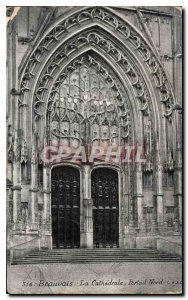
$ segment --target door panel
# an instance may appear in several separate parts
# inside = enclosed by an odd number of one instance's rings
[[[78,170],[74,168],[65,166],[66,167],[57,167],[52,170],[51,189],[51,199],[52,207],[51,205],[52,219],[52,230],[53,248],[78,248],[80,245],[80,175]]]
[[[119,235],[119,221],[118,188],[118,175],[116,171],[105,168],[101,168],[93,171],[91,177],[91,181],[92,189],[91,189],[93,204],[93,241],[94,247],[102,247],[106,248],[111,247],[118,247]]]

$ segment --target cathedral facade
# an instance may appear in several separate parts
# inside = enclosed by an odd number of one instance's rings
[[[180,9],[173,7],[93,7],[7,7],[7,209],[7,248],[14,257],[22,256],[34,249],[49,248],[150,248],[181,254],[182,212],[182,56],[182,15]],[[16,8],[18,13],[12,17]]]

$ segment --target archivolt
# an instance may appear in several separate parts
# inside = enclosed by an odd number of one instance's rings
[[[49,29],[37,45],[27,61],[27,63],[20,77],[20,84],[21,96],[19,100],[20,105],[25,104],[24,96],[25,92],[29,91],[31,87],[29,82],[35,75],[38,67],[47,53],[51,51],[58,42],[62,40],[73,32],[78,28],[78,24],[83,27],[94,22],[98,23],[99,25],[103,24],[107,28],[115,30],[117,35],[121,37],[123,44],[126,40],[126,46],[135,51],[142,57],[142,63],[146,65],[148,70],[151,72],[151,76],[155,81],[160,93],[161,100],[165,105],[166,110],[165,115],[171,121],[172,110],[173,112],[174,99],[170,84],[166,76],[165,72],[158,59],[152,50],[152,48],[135,28],[116,14],[110,8],[89,7],[91,8],[83,8],[78,10],[71,15],[67,16],[62,19],[57,20],[55,24]]]
[[[127,82],[121,76],[118,72],[117,67],[115,71],[113,69],[113,65],[108,59],[108,55],[104,58],[101,52],[91,47],[86,47],[81,53],[80,51],[78,56],[77,53],[67,61],[62,64],[53,77],[46,77],[50,79],[46,85],[48,87],[45,89],[41,89],[39,86],[38,89],[39,93],[35,103],[35,115],[38,121],[44,125],[37,127],[43,129],[46,123],[45,119],[47,114],[51,111],[51,107],[53,106],[54,100],[59,88],[66,77],[79,67],[85,64],[96,71],[96,72],[102,76],[116,95],[116,105],[120,113],[120,117],[122,116],[126,119],[128,123],[130,136],[133,138],[134,135],[138,130],[139,126],[141,126],[138,121],[133,121],[138,117],[139,112],[138,108],[135,104],[138,99],[134,102],[129,100],[134,98],[133,91],[130,91],[130,88],[127,88]],[[132,126],[133,122],[134,122],[134,133]],[[42,101],[41,99],[47,99],[46,101]],[[44,72],[43,75],[47,73]]]
[[[148,89],[141,73],[139,69],[134,65],[130,61],[115,45],[108,41],[108,39],[101,35],[94,31],[87,33],[74,37],[74,39],[63,45],[54,53],[52,58],[46,65],[41,74],[36,86],[35,91],[33,105],[34,103],[34,110],[36,119],[41,115],[40,105],[42,105],[51,84],[53,82],[56,75],[63,68],[67,61],[67,59],[71,59],[75,54],[79,56],[80,55],[80,51],[91,48],[98,49],[100,53],[104,56],[108,57],[111,62],[122,69],[124,75],[128,80],[128,86],[132,86],[133,94],[132,106],[138,105],[138,109],[148,114],[152,110],[150,101],[150,97]],[[139,99],[139,101],[135,101],[135,99]],[[115,69],[116,67],[112,68]]]
[[[103,63],[99,67],[99,63],[94,60],[90,61],[95,65],[98,64],[98,68],[104,72],[103,64],[105,60],[107,67],[104,75],[114,87],[114,80],[110,73],[113,68],[113,74],[117,74],[119,69],[122,74],[117,76],[129,92],[130,105],[134,114],[135,130],[142,126],[139,123],[139,111],[143,111],[144,114],[152,114],[154,117],[154,109],[152,106],[150,94],[142,74],[138,67],[133,64],[127,56],[125,56],[123,52],[117,49],[117,46],[110,42],[110,36],[104,36],[104,32],[97,33],[92,27],[92,32],[91,30],[80,35],[74,36],[73,39],[69,40],[55,51],[52,56],[43,69],[37,81],[37,84],[35,89],[33,105],[34,105],[34,117],[37,119],[45,115],[46,110],[44,108],[48,98],[51,103],[57,86],[61,82],[61,78],[65,77],[68,71],[72,70],[75,66],[71,62],[83,52],[86,52],[91,49],[103,59]],[[110,63],[112,67],[108,67]]]

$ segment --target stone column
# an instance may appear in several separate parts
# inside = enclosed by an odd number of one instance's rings
[[[42,233],[41,242],[41,247],[46,247],[50,249],[52,249],[52,226],[51,219],[52,221],[51,214],[51,199],[50,201],[51,194],[51,190],[50,173],[50,169],[49,167],[44,165],[43,168],[43,192],[42,190],[43,198],[43,203],[42,220],[41,235]]]
[[[177,132],[175,142],[178,145],[174,145],[174,148],[177,147],[175,155],[174,181],[175,189],[174,197],[176,209],[175,207],[175,221],[178,222],[178,230],[181,230],[182,222],[182,156],[182,146],[181,148],[182,142],[182,74],[183,76],[182,69],[182,24],[181,11],[179,16],[177,13],[173,16],[174,37],[173,40],[173,50],[174,58],[173,63],[174,67],[173,71],[174,75],[174,91],[176,100],[176,104],[174,108],[174,121],[176,124],[176,130]]]
[[[21,176],[20,157],[20,148],[19,143],[16,132],[15,134],[14,143],[14,149],[13,168],[13,184],[12,188],[13,194],[13,217],[14,229],[19,229],[19,225],[18,225],[21,220]]]
[[[12,184],[8,183],[7,182],[6,189],[6,222],[7,240],[7,248],[10,248],[12,245],[12,232],[13,214],[13,208],[12,193],[12,189],[11,191]]]
[[[14,228],[17,229],[19,228],[17,226],[18,224],[21,220],[21,186],[15,185],[12,187],[13,195],[13,218]]]
[[[182,150],[179,143],[178,144],[176,152],[176,157],[174,174],[175,190],[175,195],[174,193],[175,200],[176,212],[175,219],[179,221],[178,222],[181,230],[182,222]]]
[[[38,164],[36,154],[36,152],[34,148],[32,149],[31,168],[31,187],[30,191],[31,195],[31,199],[30,206],[31,214],[30,218],[31,222],[30,226],[32,230],[37,230],[38,228],[37,219],[38,205],[37,201],[38,197],[37,198],[38,192]]]
[[[82,216],[83,228],[83,232],[81,232],[81,247],[86,248],[92,248],[93,246],[93,229],[92,210],[91,192],[90,189],[90,166],[88,165],[84,165],[83,168],[83,174],[82,178],[83,188],[83,207],[82,205],[83,212]]]
[[[137,209],[137,213],[138,225],[139,233],[145,232],[145,224],[143,210],[143,195],[142,178],[142,168],[140,163],[138,163],[135,167],[135,190],[134,201],[136,205]]]
[[[151,235],[155,235],[157,232],[157,210],[155,196],[153,198],[153,211],[151,225],[151,232],[150,230]]]
[[[156,153],[155,170],[155,188],[156,192],[155,197],[155,203],[157,215],[157,223],[158,231],[162,231],[163,230],[164,220],[164,208],[163,191],[162,184],[163,168],[161,162],[158,143],[157,141],[156,149]]]
[[[48,197],[46,191],[47,193],[47,184],[48,184],[47,180],[48,182],[47,177],[47,169],[45,166],[43,169],[43,210],[42,223],[44,224],[46,223],[47,215],[47,205]]]
[[[44,166],[43,171],[43,192],[44,196],[43,201],[44,199],[43,208],[43,223],[50,223],[51,220],[50,215],[50,189],[51,191],[50,182],[50,171],[48,167]]]
[[[132,167],[131,168],[129,164],[127,170],[128,181],[127,182],[128,187],[128,191],[130,194],[128,196],[128,228],[127,233],[130,234],[135,234],[134,214],[134,199],[133,195],[134,191],[134,181],[135,173]]]
[[[14,229],[19,229],[21,222],[21,177],[20,154],[20,150],[18,130],[18,115],[19,117],[18,108],[18,101],[19,97],[18,88],[18,78],[17,55],[17,48],[18,38],[16,30],[16,19],[12,24],[12,31],[11,29],[12,40],[10,53],[11,57],[11,65],[12,69],[11,76],[11,85],[8,87],[12,89],[8,91],[12,95],[10,99],[11,103],[10,105],[10,109],[12,124],[14,139],[13,154],[14,152],[13,163],[13,185],[12,189],[13,193],[13,215]]]
[[[121,229],[121,234],[119,244],[120,247],[124,247],[125,245],[125,236],[129,234],[129,196],[128,189],[129,191],[128,180],[128,169],[126,168],[122,174],[122,181],[121,186],[122,184],[122,190],[120,190],[120,191],[122,195],[122,199],[120,199],[121,203],[121,208],[120,212],[121,214],[120,219],[121,217],[121,222],[120,227],[121,225],[120,231]],[[121,241],[122,238],[122,243]],[[119,183],[120,185],[120,182]]]
[[[124,247],[124,243],[125,225],[125,200],[126,202],[125,196],[125,192],[124,194],[125,188],[125,174],[120,171],[119,173],[118,171],[118,181],[119,187],[118,185],[119,203],[119,247],[122,248]]]

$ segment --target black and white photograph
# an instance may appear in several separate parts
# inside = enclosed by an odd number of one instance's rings
[[[182,82],[182,6],[126,6],[126,0],[124,6],[62,6],[32,6],[31,0],[29,6],[6,6],[6,214],[6,272],[7,293],[11,295],[158,295],[174,294],[182,295],[182,233],[183,229],[182,174],[183,125]]]

